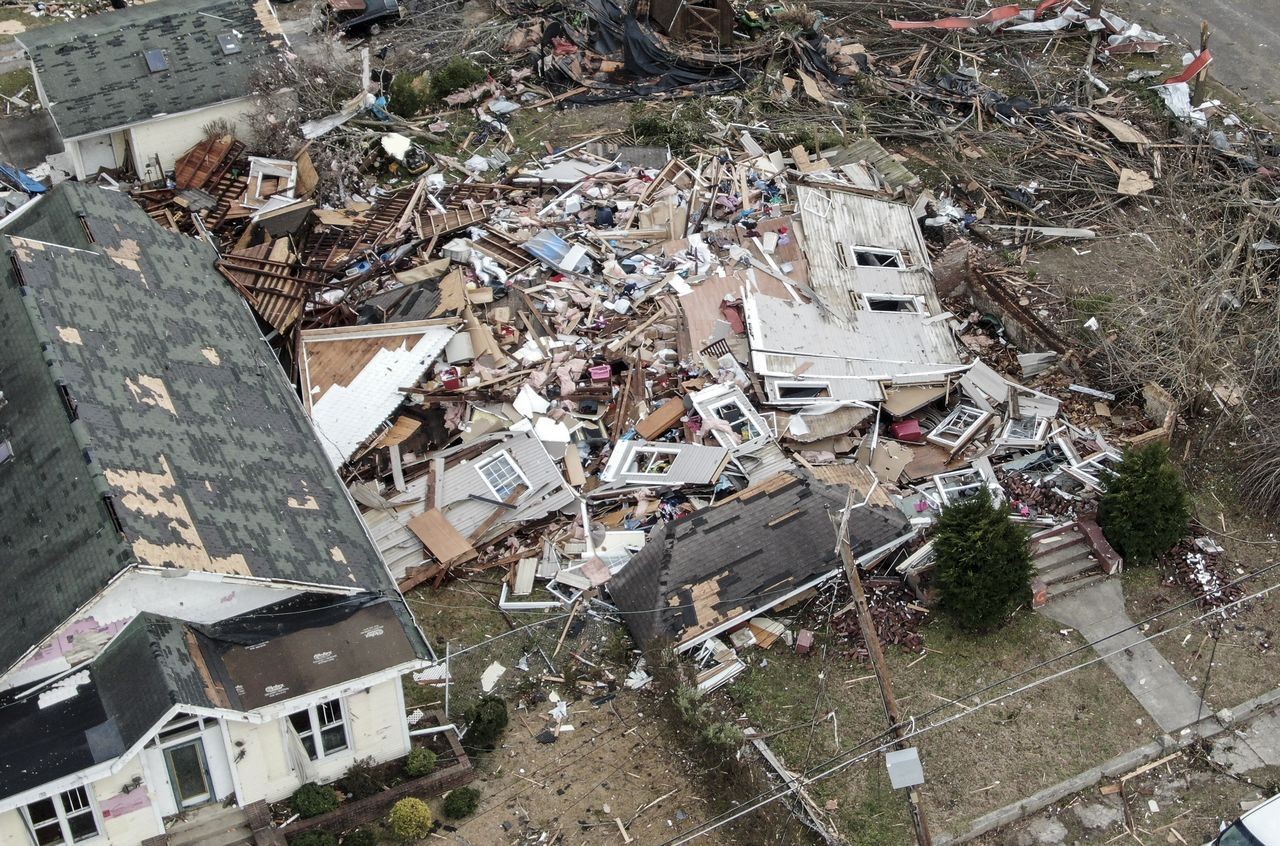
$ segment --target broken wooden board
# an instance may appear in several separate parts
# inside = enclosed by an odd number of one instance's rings
[[[450,566],[472,560],[478,556],[476,549],[453,526],[439,509],[429,508],[422,514],[409,521],[406,527],[421,540],[424,546],[442,565]]]
[[[640,421],[635,427],[638,437],[644,440],[655,440],[679,423],[685,412],[684,404],[682,398],[671,398]]]

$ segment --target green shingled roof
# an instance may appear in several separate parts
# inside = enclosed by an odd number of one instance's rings
[[[0,577],[0,666],[8,666],[132,564],[215,572],[395,594],[395,586],[319,445],[283,372],[259,334],[245,303],[212,267],[214,252],[201,242],[156,226],[125,194],[69,182],[57,187],[0,235],[0,247],[9,255],[0,289],[0,388],[8,401],[0,410],[0,438],[11,441],[15,458],[0,466],[0,544],[7,552]]]
[[[32,58],[55,121],[63,138],[74,138],[142,122],[161,115],[175,114],[250,95],[253,64],[284,46],[284,38],[266,0],[159,0],[123,10],[105,12],[23,33],[19,39]],[[152,73],[144,54],[153,50],[162,50],[167,69]],[[230,34],[241,51],[226,55],[217,37]]]

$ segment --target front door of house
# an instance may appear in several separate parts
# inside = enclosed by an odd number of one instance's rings
[[[203,740],[197,739],[165,748],[164,753],[176,801],[180,808],[187,808],[207,803],[212,800],[212,796]]]

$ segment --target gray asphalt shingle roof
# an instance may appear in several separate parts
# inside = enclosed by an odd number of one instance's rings
[[[74,138],[244,97],[251,93],[251,76],[255,63],[284,46],[284,38],[266,0],[159,0],[126,9],[106,12],[23,33],[19,40],[32,57],[57,127],[64,138]],[[161,50],[168,69],[156,72],[148,70],[147,51]],[[239,52],[225,54],[218,36],[229,35],[239,43]]]
[[[294,393],[240,297],[213,268],[214,253],[205,244],[158,227],[124,194],[75,183],[62,183],[13,224],[0,241],[9,258],[0,287],[0,387],[8,401],[0,410],[0,440],[10,439],[15,456],[0,466],[0,546],[13,551],[0,573],[0,666],[7,666],[44,638],[130,564],[232,574],[298,583],[356,588],[397,597],[396,587],[322,451]],[[399,616],[420,654],[427,652],[398,596]],[[58,379],[74,411],[69,413],[60,396]]]
[[[836,548],[836,523],[845,504],[845,490],[799,474],[781,474],[726,501],[654,528],[646,544],[607,585],[636,642],[646,646],[663,639],[679,644],[730,619],[755,612],[797,588],[843,566]],[[897,509],[870,506],[854,509],[848,522],[851,549],[855,558],[882,547],[910,531],[909,521]]]

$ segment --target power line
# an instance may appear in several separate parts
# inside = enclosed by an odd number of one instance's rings
[[[1064,669],[970,707],[959,701],[974,696],[1045,665],[1077,653],[1084,648],[1093,647],[1146,622],[1189,604],[1183,603],[1055,658],[976,691],[962,695],[911,720],[910,729],[895,738],[846,761],[834,762],[878,740],[883,741],[892,731],[879,734],[837,753],[817,766],[821,767],[833,764],[827,770],[811,775],[814,767],[799,775],[790,786],[763,791],[751,800],[754,804],[731,813],[727,812],[720,814],[724,819],[703,824],[704,828],[666,841],[660,846],[680,846],[763,806],[791,794],[800,788],[829,777],[853,764],[859,763],[903,741],[944,726],[984,708],[1102,661],[1131,647],[1126,646]],[[1255,593],[1245,596],[1154,634],[1143,636],[1138,642],[1148,642],[1223,612],[1230,608],[1265,595],[1280,587],[1280,583],[1274,583]],[[966,709],[920,728],[915,727],[917,720],[929,717],[955,703]],[[1233,584],[1261,575],[1280,566],[1277,563],[1236,580]]]

